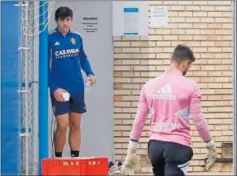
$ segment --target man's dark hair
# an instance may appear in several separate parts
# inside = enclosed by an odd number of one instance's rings
[[[179,44],[181,45],[177,45],[173,52],[172,57],[172,61],[178,62],[178,63],[184,60],[189,60],[190,62],[194,62],[195,60],[195,58],[193,52],[188,46],[183,45]]]
[[[63,6],[61,7],[60,7],[56,10],[55,15],[55,20],[58,21],[58,19],[62,19],[63,20],[68,17],[74,18],[73,17],[73,12],[69,7]]]

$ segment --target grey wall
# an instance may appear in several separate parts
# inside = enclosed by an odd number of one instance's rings
[[[112,33],[112,2],[104,1],[95,2],[91,1],[88,2],[84,1],[56,1],[52,15],[50,20],[49,29],[55,28],[54,12],[58,6],[69,6],[74,12],[74,23],[72,29],[77,31],[82,35],[84,42],[84,47],[89,59],[96,74],[97,80],[97,84],[93,87],[85,94],[88,113],[83,115],[81,127],[82,131],[82,136],[81,157],[105,156],[112,160],[113,154],[113,79],[113,68]],[[93,23],[99,23],[94,26],[98,29],[94,32],[86,32],[84,23],[91,22],[91,20],[83,20],[83,17],[97,17],[97,20],[92,20]],[[70,151],[68,143],[64,151],[64,156],[70,156]],[[50,108],[49,115],[50,119],[49,125],[52,119],[51,106]],[[51,144],[48,148],[52,151]]]

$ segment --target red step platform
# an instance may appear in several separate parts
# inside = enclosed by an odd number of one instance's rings
[[[92,175],[90,176],[95,175],[105,176],[109,175],[108,160],[108,158],[100,158],[94,157],[96,158],[51,158],[43,159],[42,162],[42,175]]]

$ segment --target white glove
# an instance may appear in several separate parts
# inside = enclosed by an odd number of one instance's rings
[[[211,139],[208,143],[207,141],[207,146],[206,146],[208,150],[208,152],[207,159],[205,164],[205,168],[207,171],[212,167],[214,166],[216,160],[216,156],[217,157],[215,144],[213,139]]]
[[[127,176],[131,175],[135,175],[135,172],[138,161],[138,159],[136,155],[136,144],[137,142],[130,141],[129,144],[127,152],[127,155],[125,160],[122,166],[122,167],[121,171],[123,175],[127,175]]]

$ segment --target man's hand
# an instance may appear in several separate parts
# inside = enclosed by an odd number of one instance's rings
[[[214,165],[216,160],[217,155],[216,152],[216,148],[214,142],[214,141],[212,138],[208,143],[207,141],[207,146],[208,152],[207,159],[205,164],[205,168],[207,172],[211,167],[215,166]]]
[[[65,90],[60,88],[59,88],[55,90],[54,95],[55,99],[59,102],[64,102],[63,93],[68,91]]]
[[[122,174],[127,176],[131,175],[135,175],[136,166],[137,166],[139,160],[138,159],[136,155],[136,148],[134,146],[130,145],[129,146],[127,151],[127,155],[121,170]]]
[[[93,85],[95,85],[96,81],[96,77],[93,75],[89,75],[88,77],[88,81],[92,82],[91,83],[91,87]]]

